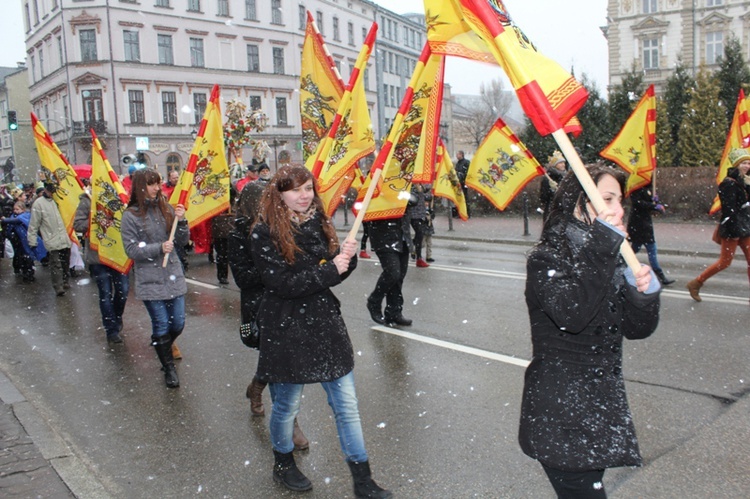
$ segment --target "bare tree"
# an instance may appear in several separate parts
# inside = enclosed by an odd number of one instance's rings
[[[503,80],[497,79],[480,85],[480,95],[472,98],[462,98],[460,104],[453,106],[454,133],[460,137],[460,142],[472,145],[477,148],[497,119],[506,114],[512,104],[512,95],[504,89]]]

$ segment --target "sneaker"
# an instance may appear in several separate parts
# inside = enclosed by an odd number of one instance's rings
[[[371,257],[371,255],[367,253],[367,251],[365,250],[361,250],[359,254],[359,258],[366,259],[370,259]]]
[[[418,258],[416,262],[416,267],[422,268],[426,268],[430,266],[426,261],[421,258]]]

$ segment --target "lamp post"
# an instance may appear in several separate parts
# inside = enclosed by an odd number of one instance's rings
[[[190,133],[191,139],[192,137],[193,143],[196,139],[198,134],[198,131],[194,128],[193,127]]]

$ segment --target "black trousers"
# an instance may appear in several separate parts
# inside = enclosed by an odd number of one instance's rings
[[[426,221],[425,219],[411,219],[410,222],[411,226],[414,230],[415,234],[413,239],[413,243],[415,248],[415,254],[417,259],[422,259],[422,248],[424,236]]]
[[[385,297],[386,302],[385,310],[383,315],[386,321],[394,319],[401,315],[403,304],[402,286],[408,268],[409,256],[408,246],[402,241],[402,247],[400,252],[386,250],[376,251],[378,257],[382,268],[382,271],[375,288],[368,298],[368,302],[379,309]]]
[[[542,464],[544,470],[559,499],[606,499],[606,494],[603,484],[603,480],[604,470],[595,470],[583,472],[571,472],[563,471],[548,467]]]
[[[216,238],[213,242],[214,249],[216,253],[217,279],[228,279],[228,240],[223,238]]]
[[[366,247],[369,236],[370,230],[370,222],[364,222],[362,223],[363,233],[361,241],[361,249],[362,251],[366,251]]]

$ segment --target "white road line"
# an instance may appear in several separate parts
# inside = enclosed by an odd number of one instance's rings
[[[186,278],[186,282],[194,285],[210,289],[219,289],[220,287],[215,285],[206,283],[192,279]]]
[[[473,355],[484,358],[522,367],[528,367],[529,361],[472,347],[457,344],[404,331],[384,326],[375,326],[371,329],[413,340]]]

